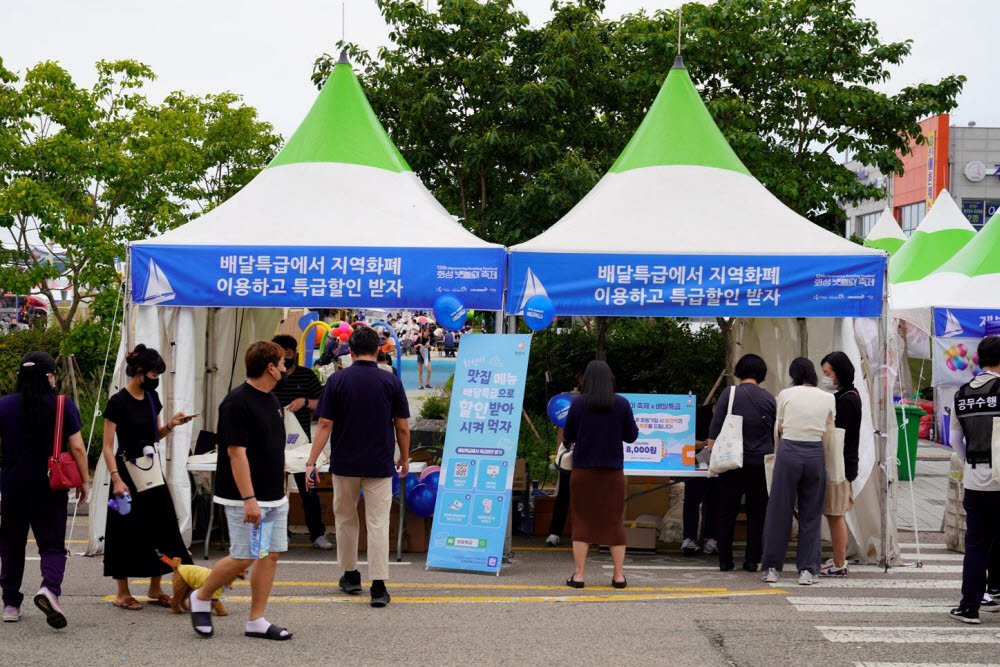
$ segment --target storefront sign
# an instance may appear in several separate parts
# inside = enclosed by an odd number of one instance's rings
[[[927,142],[926,189],[926,210],[930,210],[934,202],[935,195],[936,138],[937,134],[936,131],[932,131],[927,134]]]
[[[983,200],[976,200],[962,199],[962,212],[969,222],[978,229],[985,223],[984,212],[985,208]]]
[[[1000,210],[1000,201],[996,200],[987,200],[985,203],[985,213],[984,222],[988,222],[997,211]]]
[[[639,429],[639,437],[635,443],[624,443],[624,469],[626,474],[655,476],[690,475],[695,468],[695,419],[696,401],[693,395],[668,395],[622,394],[630,403]]]
[[[456,367],[430,543],[426,564],[435,567],[496,573],[500,570],[511,504],[511,495],[531,336],[518,334],[498,335],[463,335]]]

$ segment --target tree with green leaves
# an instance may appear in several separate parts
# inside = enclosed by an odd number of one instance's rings
[[[602,20],[602,0],[554,1],[552,18],[545,25],[533,27],[512,0],[440,0],[436,12],[413,0],[378,0],[394,43],[373,55],[343,44],[362,69],[362,82],[375,110],[408,162],[443,204],[471,230],[490,240],[511,244],[531,238],[558,220],[595,185],[624,147],[654,99],[673,62],[677,49],[677,12],[665,10]],[[873,186],[862,184],[839,161],[845,153],[886,173],[899,172],[911,140],[922,141],[918,120],[953,109],[965,79],[956,75],[889,94],[874,90],[910,52],[911,42],[882,43],[875,23],[857,17],[853,0],[721,0],[709,5],[686,3],[683,8],[682,45],[686,65],[721,130],[753,175],[790,208],[831,229],[843,215],[840,203],[880,196]],[[315,62],[312,81],[321,86],[336,59],[326,54]]]
[[[128,60],[97,63],[97,80],[91,89],[78,86],[67,71],[54,62],[43,62],[27,70],[22,79],[0,65],[0,279],[5,291],[23,294],[38,290],[50,301],[54,318],[63,332],[68,332],[82,305],[100,297],[113,302],[121,277],[115,263],[124,260],[126,243],[163,232],[226,200],[271,160],[280,142],[271,125],[258,119],[255,109],[243,105],[239,96],[229,93],[196,97],[173,93],[159,106],[147,101],[143,88],[155,75],[146,65]],[[73,288],[68,305],[60,310],[46,280],[65,279]],[[107,302],[91,304],[98,313],[110,312]]]

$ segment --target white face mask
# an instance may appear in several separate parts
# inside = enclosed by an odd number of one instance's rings
[[[824,375],[820,380],[820,388],[826,391],[831,392],[835,392],[837,389],[837,385],[831,377]]]

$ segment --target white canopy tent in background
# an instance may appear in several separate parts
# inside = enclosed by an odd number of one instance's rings
[[[519,314],[530,297],[544,293],[553,301],[557,315],[734,317],[734,353],[760,353],[770,367],[766,388],[775,393],[785,385],[790,359],[804,354],[817,363],[829,350],[844,349],[859,370],[858,388],[864,407],[859,472],[853,488],[857,503],[847,517],[853,554],[865,560],[893,563],[897,557],[894,504],[895,457],[885,460],[886,447],[895,452],[895,418],[887,398],[886,362],[885,252],[860,246],[822,229],[785,206],[753,178],[718,130],[679,58],[631,142],[610,170],[584,199],[546,232],[511,249],[508,271],[508,314]],[[888,435],[877,441],[876,430]]]
[[[906,242],[907,238],[889,208],[885,208],[881,215],[864,240],[864,246],[869,247],[887,252],[891,258]]]
[[[506,252],[501,246],[485,242],[463,228],[431,195],[407,165],[373,113],[346,58],[342,55],[306,118],[271,164],[230,200],[186,225],[131,246],[123,349],[119,351],[112,392],[124,386],[123,350],[139,342],[160,350],[169,368],[159,388],[166,418],[178,411],[202,414],[190,425],[176,429],[161,451],[182,534],[191,543],[191,492],[186,463],[199,428],[214,430],[217,407],[229,389],[244,380],[243,352],[250,342],[273,337],[287,307],[330,308],[430,309],[440,294],[455,294],[467,308],[500,311],[502,306]],[[101,461],[97,469],[87,554],[102,553],[108,489],[107,470]]]

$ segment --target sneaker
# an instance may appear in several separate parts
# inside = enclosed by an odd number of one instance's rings
[[[779,579],[779,574],[776,568],[768,568],[765,573],[762,580],[766,583],[777,583]]]
[[[958,621],[969,624],[979,624],[981,623],[978,611],[959,607],[952,609],[949,613],[950,617]]]
[[[758,564],[750,561],[745,561],[742,566],[742,569],[747,572],[757,572],[758,568]]]
[[[707,539],[704,545],[703,552],[708,555],[710,555],[718,553],[717,541],[714,539]]]
[[[384,608],[390,603],[391,598],[384,584],[377,587],[373,585],[370,592],[371,596],[370,606],[374,608]]]
[[[314,540],[312,545],[314,549],[325,550],[332,550],[334,546],[325,535],[322,535],[315,540]]]
[[[822,565],[820,572],[820,577],[846,577],[849,573],[848,564],[846,563],[841,567],[836,567],[832,559]]]
[[[697,543],[696,545],[695,541],[689,538],[685,538],[682,543],[682,553],[686,556],[692,556],[696,554],[698,550]]]
[[[361,595],[362,589],[359,571],[356,570],[352,572],[345,572],[339,580],[339,586],[341,590],[349,595]]]
[[[57,597],[44,587],[41,587],[34,598],[34,602],[37,608],[41,610],[46,616],[47,623],[53,628],[60,629],[67,626],[67,620],[58,603]]]
[[[3,607],[2,614],[2,621],[5,623],[14,623],[19,621],[21,616],[20,609],[17,607],[7,605]]]
[[[799,585],[806,585],[804,586],[812,585],[819,582],[818,576],[812,573],[808,570],[802,570],[799,577],[798,582]]]
[[[554,534],[550,534],[547,538],[545,542],[547,545],[555,547],[559,545],[561,540],[559,536]]]
[[[984,596],[980,606],[980,611],[993,613],[1000,612],[1000,602],[992,595],[987,592]]]

